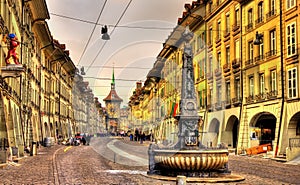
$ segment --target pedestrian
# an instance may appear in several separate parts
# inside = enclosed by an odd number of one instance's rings
[[[133,141],[133,134],[130,134],[130,141]]]
[[[139,139],[139,132],[137,128],[135,130],[135,141],[138,141]]]
[[[152,143],[153,141],[153,135],[152,130],[150,130],[149,139]]]
[[[143,142],[145,138],[145,135],[144,131],[141,135],[140,133],[140,144],[143,144]]]
[[[86,145],[86,141],[85,137],[82,137],[82,141],[83,145]]]

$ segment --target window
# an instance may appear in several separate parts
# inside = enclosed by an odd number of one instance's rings
[[[270,56],[277,54],[276,53],[276,30],[271,30],[270,33]]]
[[[253,60],[253,41],[249,41],[251,42],[248,42],[248,58],[249,60]]]
[[[265,90],[265,77],[263,73],[259,75],[260,90],[260,93],[263,94],[264,94]]]
[[[286,2],[287,6],[287,9],[293,8],[295,6],[296,2],[295,1],[297,0],[287,0],[287,4]]]
[[[263,41],[260,45],[259,43],[259,60],[263,60],[264,48],[264,46]]]
[[[196,47],[196,41],[194,39],[191,44],[191,46],[194,54],[197,50]]]
[[[217,101],[216,102],[220,103],[221,101],[221,94],[222,92],[221,85],[218,85],[217,88]]]
[[[263,14],[264,16],[263,7],[263,1],[261,1],[260,3],[259,1],[258,8],[258,16],[257,23],[261,23],[263,20]]]
[[[228,45],[226,48],[226,64],[229,64],[230,62],[230,48]]]
[[[218,20],[217,24],[217,28],[218,38],[217,37],[218,40],[221,39],[221,20]]]
[[[217,69],[220,69],[221,63],[221,54],[220,50],[217,54]]]
[[[241,96],[240,81],[239,77],[238,79],[237,77],[235,80],[235,91],[236,95],[235,93],[237,100],[240,100]]]
[[[226,33],[229,33],[230,31],[230,15],[228,12],[226,15]]]
[[[200,107],[204,106],[203,105],[203,102],[202,91],[198,91],[199,103]]]
[[[254,78],[255,77],[251,76],[249,78],[249,94],[250,96],[254,96]]]
[[[211,3],[208,3],[208,12],[211,13],[212,11],[212,0]]]
[[[203,31],[201,34],[201,46],[199,47],[203,48],[205,43],[205,35]]]
[[[248,25],[253,24],[253,16],[252,9],[249,9],[248,12]]]
[[[209,30],[209,45],[211,45],[213,41],[213,34],[212,27],[210,27]]]
[[[235,10],[235,25],[237,25],[237,27],[240,23],[240,12],[238,8],[236,9]]]
[[[297,68],[295,67],[293,68],[288,70],[288,98],[296,98],[297,96]]]
[[[271,15],[274,15],[275,13],[275,6],[276,8],[275,3],[276,3],[275,0],[270,0],[270,9]]]
[[[238,39],[236,40],[235,41],[235,57],[236,59],[239,58],[240,52],[240,44]]]
[[[201,33],[199,36],[198,34],[197,41],[197,49],[199,52],[200,48],[202,48],[201,44],[202,45]]]
[[[226,102],[229,103],[231,98],[230,93],[230,82],[226,82]]]
[[[287,27],[287,34],[286,32],[287,38],[287,55],[288,57],[293,55],[296,54],[296,24],[295,22],[290,24]]]
[[[270,82],[271,92],[275,92],[277,89],[277,81],[276,77],[277,79],[276,74],[276,70],[273,70],[270,72],[271,74]]]
[[[209,56],[209,70],[208,68],[209,73],[212,73],[212,69],[213,63],[212,65],[213,59],[212,61],[212,56]]]

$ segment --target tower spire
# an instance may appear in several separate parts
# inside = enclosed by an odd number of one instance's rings
[[[111,89],[115,89],[115,82],[114,69],[114,63],[113,65],[113,69],[112,76]]]
[[[112,84],[115,84],[115,80],[114,71],[114,65],[113,67],[112,80]]]

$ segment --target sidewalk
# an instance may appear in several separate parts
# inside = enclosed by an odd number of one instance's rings
[[[53,184],[54,178],[48,178],[52,176],[48,175],[51,171],[53,174],[53,155],[55,151],[64,146],[62,145],[56,145],[49,147],[40,147],[37,152],[38,154],[34,156],[26,155],[19,160],[18,163],[14,162],[9,162],[6,167],[0,170],[0,177],[1,181],[0,184]]]
[[[143,141],[142,143],[139,141],[130,141],[130,138],[128,137],[122,137],[122,142],[126,143],[127,144],[138,146],[142,146],[141,145],[145,146],[149,146],[152,142],[148,140],[147,141]]]

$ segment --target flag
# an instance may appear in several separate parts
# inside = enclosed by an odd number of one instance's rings
[[[175,104],[177,103],[173,102],[172,101],[171,107],[170,114],[168,115],[173,116],[174,112]]]
[[[177,113],[178,103],[175,103],[173,114],[173,117],[175,117]]]

